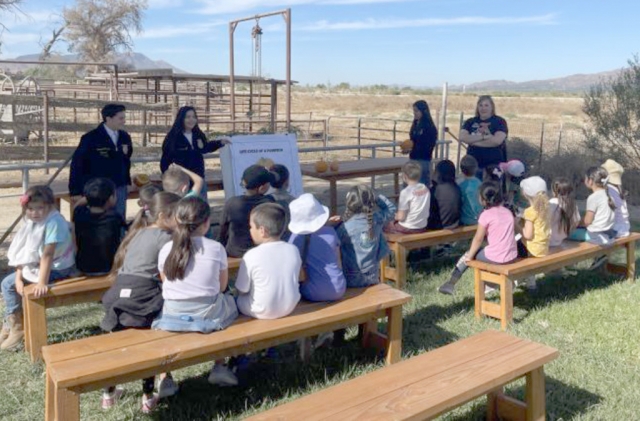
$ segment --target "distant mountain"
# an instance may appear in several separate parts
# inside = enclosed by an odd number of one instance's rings
[[[116,55],[116,63],[118,63],[121,71],[158,69],[165,69],[169,68],[173,69],[174,73],[189,73],[179,68],[178,68],[163,60],[153,60],[141,53],[131,52],[133,53],[124,53]],[[0,66],[3,70],[13,73],[22,72],[38,65],[33,64],[15,64],[1,63]],[[78,55],[74,54],[54,56],[51,61],[64,61],[68,62],[79,61]],[[35,61],[39,60],[39,54],[30,54],[17,57],[12,60],[25,61]]]
[[[468,92],[493,92],[497,91],[520,92],[582,92],[589,89],[590,86],[597,83],[602,80],[616,75],[621,69],[591,74],[576,74],[564,77],[542,80],[537,80],[522,82],[515,82],[504,80],[493,80],[469,84],[465,86],[461,85],[451,86],[450,90],[460,91],[464,90]]]

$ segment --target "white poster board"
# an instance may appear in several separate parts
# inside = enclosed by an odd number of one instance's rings
[[[221,149],[220,155],[225,195],[225,199],[244,194],[244,189],[242,185],[242,175],[246,168],[257,163],[262,159],[271,159],[274,163],[286,166],[290,173],[289,192],[296,197],[303,193],[302,177],[300,167],[296,134],[282,134],[248,135],[233,136],[230,144]]]

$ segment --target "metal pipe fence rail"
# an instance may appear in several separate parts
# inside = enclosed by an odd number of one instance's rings
[[[377,156],[376,150],[380,148],[396,148],[399,144],[392,142],[388,143],[357,145],[340,145],[325,147],[313,147],[299,148],[299,153],[303,154],[318,153],[336,151],[359,150],[369,150],[371,153],[371,158],[375,159]],[[20,171],[22,175],[22,187],[23,193],[29,188],[29,172],[33,170],[38,170],[58,168],[65,162],[62,161],[53,161],[46,163],[10,164],[0,165],[0,172],[15,171]],[[160,159],[159,155],[154,157],[144,157],[132,159],[132,164],[153,163],[158,163]],[[439,141],[438,145],[448,153],[451,141]],[[205,156],[205,160],[219,159],[219,154],[212,154]],[[0,199],[18,197],[22,194],[0,195]],[[358,159],[362,158],[361,154]]]

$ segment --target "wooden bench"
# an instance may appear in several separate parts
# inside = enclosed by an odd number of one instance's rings
[[[364,336],[370,344],[378,344],[381,339],[385,339],[387,364],[395,363],[400,360],[402,329],[402,306],[412,298],[408,294],[384,284],[380,284],[368,288],[347,290],[345,298],[335,303],[316,303],[302,302],[290,316],[274,320],[257,320],[242,316],[227,329],[209,334],[168,332],[156,330],[127,330],[43,347],[43,355],[46,366],[46,420],[69,421],[79,420],[79,397],[82,393],[143,378],[213,360],[259,350],[313,335],[354,325],[369,327]],[[369,328],[374,320],[388,317],[386,336]]]
[[[389,281],[394,282],[397,288],[403,288],[406,282],[407,270],[407,255],[409,251],[473,238],[477,229],[477,225],[461,227],[449,230],[444,230],[428,231],[423,233],[411,234],[384,234],[395,259],[395,268],[390,266],[388,257],[381,261],[381,277],[383,282]]]
[[[579,262],[588,259],[611,253],[616,250],[626,247],[626,266],[607,264],[606,269],[613,273],[624,275],[632,282],[635,278],[635,242],[640,240],[640,233],[632,233],[629,237],[617,239],[611,244],[605,247],[585,242],[576,242],[566,241],[561,246],[550,249],[550,254],[544,257],[520,259],[513,263],[505,265],[490,264],[478,261],[472,261],[467,265],[474,268],[475,290],[475,312],[476,318],[480,318],[484,315],[499,319],[501,323],[501,327],[504,331],[513,318],[513,281],[542,273],[550,272]],[[500,292],[499,304],[485,300],[485,283],[499,284]]]
[[[37,300],[33,294],[33,286],[29,285],[25,287],[25,293],[23,297],[23,305],[25,340],[25,351],[29,353],[32,362],[36,362],[42,359],[41,348],[47,344],[47,330],[46,309],[84,303],[99,302],[106,291],[111,287],[111,283],[106,277],[80,277],[58,282],[51,286],[48,293]],[[230,273],[238,272],[241,258],[228,257],[228,268]]]
[[[252,421],[317,420],[430,420],[483,395],[488,397],[487,420],[496,420],[500,419],[538,421],[545,419],[545,380],[543,365],[558,357],[558,350],[497,331],[486,331],[427,353],[417,356],[301,398],[247,419]],[[519,401],[503,394],[503,387],[522,377],[526,377],[526,402]]]
[[[105,292],[111,287],[112,283],[107,277],[80,277],[57,282],[50,287],[48,293],[42,297],[36,299],[33,292],[33,284],[25,286],[22,300],[23,306],[25,341],[25,351],[30,354],[31,361],[35,363],[42,358],[41,348],[47,344],[47,328],[46,309],[100,301]]]

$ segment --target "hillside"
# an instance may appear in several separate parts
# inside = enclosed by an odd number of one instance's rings
[[[592,85],[598,83],[601,79],[606,79],[616,74],[621,70],[614,70],[591,74],[576,74],[564,77],[550,79],[519,82],[515,82],[504,80],[493,80],[474,83],[464,86],[459,85],[450,87],[451,90],[476,92],[479,91],[493,92],[497,91],[520,92],[581,92],[586,90]]]
[[[189,73],[178,68],[163,60],[153,60],[141,53],[132,52],[120,54],[116,56],[116,61],[121,67],[121,71],[132,70],[164,69],[171,68],[176,73]],[[13,64],[1,63],[0,68],[11,73],[23,72],[37,66],[33,64]],[[52,61],[79,61],[77,55],[73,54],[56,56]],[[16,57],[14,60],[25,61],[30,61],[39,60],[39,54],[29,54]]]

